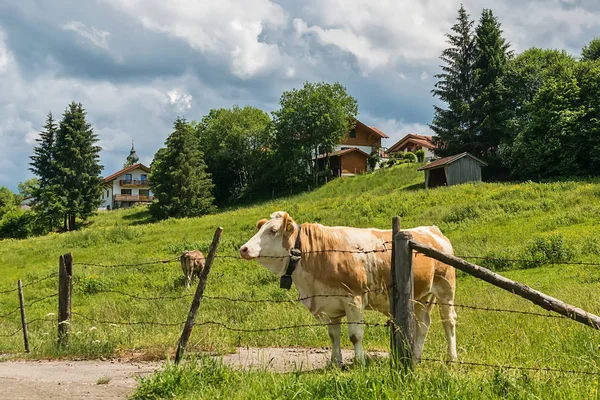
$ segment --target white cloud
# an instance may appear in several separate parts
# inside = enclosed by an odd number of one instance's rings
[[[258,39],[266,27],[283,28],[286,24],[287,19],[281,6],[268,0],[248,0],[241,2],[230,0],[204,2],[193,0],[176,0],[168,2],[160,0],[102,0],[107,4],[139,20],[145,28],[184,40],[193,48],[205,53],[212,53],[228,59],[232,72],[240,78],[247,79],[264,72],[273,70],[279,67],[285,60],[276,44],[268,44]]]
[[[109,51],[109,43],[110,33],[106,31],[100,30],[93,27],[87,27],[84,23],[77,21],[71,21],[61,26],[65,30],[66,30],[75,32],[84,38],[88,40],[94,45],[105,50]]]
[[[183,112],[191,108],[193,96],[188,93],[186,93],[179,89],[173,89],[167,93],[169,100],[170,104],[173,105],[178,112]]]
[[[427,80],[429,76],[427,73],[428,72],[423,71],[420,75],[420,80],[423,81]]]
[[[389,147],[391,146],[403,137],[410,133],[432,136],[435,133],[430,129],[428,125],[417,122],[410,122],[402,119],[398,119],[390,118],[392,119],[373,117],[367,114],[361,114],[359,117],[360,120],[368,125],[374,126],[376,127],[389,136],[389,139],[385,139],[384,147]]]
[[[382,0],[374,2],[364,2],[358,8],[356,2],[341,0],[333,0],[325,2],[318,2],[314,0],[309,7],[318,7],[319,12],[314,14],[316,23],[310,26],[304,20],[296,19],[293,24],[298,35],[315,34],[321,43],[335,46],[346,52],[354,55],[363,73],[368,73],[400,63],[418,64],[436,58],[444,47],[444,33],[456,11],[455,6],[446,2],[423,1],[419,2],[396,0]]]

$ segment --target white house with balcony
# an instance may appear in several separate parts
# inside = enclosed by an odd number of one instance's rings
[[[150,188],[148,177],[151,168],[139,163],[123,169],[109,176],[104,179],[104,187],[102,197],[102,204],[101,208],[108,210],[130,207],[136,204],[152,202],[153,198]]]
[[[153,196],[150,190],[150,184],[148,178],[150,172],[150,168],[138,162],[139,160],[132,142],[132,148],[128,157],[125,168],[110,175],[104,178],[104,184],[101,209],[111,210],[130,207],[136,204],[152,203]]]

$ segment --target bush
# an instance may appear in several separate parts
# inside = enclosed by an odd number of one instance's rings
[[[372,152],[368,159],[368,164],[372,172],[373,171],[374,171],[380,160],[380,157],[378,153],[376,152]]]
[[[25,211],[18,209],[9,212],[5,214],[0,222],[0,239],[8,238],[21,239],[25,238],[39,231],[37,224],[37,215],[32,211]]]
[[[417,162],[417,156],[412,152],[407,152],[403,154],[403,159],[407,160],[412,163],[415,162]]]
[[[545,237],[536,237],[529,243],[524,252],[524,257],[527,261],[523,262],[525,268],[537,267],[544,264],[561,263],[559,262],[570,261],[575,255],[575,250],[567,244],[564,238],[561,234],[556,234]]]
[[[425,151],[422,149],[418,149],[415,153],[416,156],[419,163],[423,163],[425,159]]]

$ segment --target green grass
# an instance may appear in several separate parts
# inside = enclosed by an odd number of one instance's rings
[[[584,377],[550,376],[545,373],[507,370],[500,368],[488,370],[466,369],[459,366],[443,366],[439,364],[420,365],[414,374],[405,374],[391,369],[387,360],[370,360],[365,367],[353,366],[343,371],[336,369],[308,372],[296,371],[292,373],[281,374],[262,371],[236,371],[216,360],[204,358],[179,367],[168,365],[160,372],[149,378],[142,378],[133,399],[225,399],[426,399],[548,399],[552,398],[599,399],[599,394],[597,377]]]
[[[150,223],[145,208],[98,213],[83,230],[23,240],[0,241],[0,291],[16,287],[17,278],[26,283],[58,270],[58,255],[71,251],[76,263],[129,264],[176,257],[184,250],[198,248],[206,252],[217,225],[225,228],[219,254],[237,255],[238,247],[255,233],[255,222],[277,210],[286,210],[299,222],[319,222],[329,225],[390,228],[392,215],[401,215],[403,228],[437,224],[453,243],[456,254],[495,258],[480,262],[509,277],[596,314],[600,313],[600,267],[558,264],[556,260],[565,259],[600,262],[600,180],[509,184],[478,183],[424,191],[421,174],[413,167],[401,166],[363,176],[340,179],[312,192],[227,211],[205,217]],[[463,361],[573,369],[600,369],[600,333],[572,321],[458,308],[458,358]],[[73,311],[96,319],[115,322],[138,321],[180,322],[186,319],[191,298],[147,302],[101,292],[114,289],[139,296],[177,296],[194,293],[184,288],[179,263],[128,267],[105,268],[74,265]],[[145,354],[148,358],[172,355],[181,331],[179,327],[109,325],[73,316],[71,343],[65,350],[56,348],[56,297],[26,307],[29,320],[43,318],[29,327],[32,357],[74,356],[91,358],[115,354]],[[278,279],[257,263],[226,257],[216,261],[207,284],[206,295],[254,299],[294,299],[297,291],[283,292],[278,286]],[[325,328],[302,328],[256,334],[231,332],[216,326],[195,327],[188,346],[190,351],[229,352],[237,346],[294,346],[327,347],[331,344]],[[235,327],[250,328],[315,323],[309,312],[300,304],[243,304],[206,299],[201,306],[197,321],[216,320]],[[231,388],[272,388],[274,393],[290,393],[301,382],[319,391],[319,380],[339,379],[340,384],[363,385],[362,372],[352,370],[331,375],[301,374],[297,381],[290,376],[250,375],[228,372],[242,383]],[[525,300],[459,272],[456,303],[531,311],[541,311]],[[463,385],[474,394],[482,384],[490,391],[495,372],[487,370],[473,377],[458,368],[443,372],[427,369],[428,373],[409,384],[421,387],[414,395],[427,393],[431,385],[447,385],[449,396],[460,397]],[[555,378],[566,383],[564,390],[551,382],[552,375],[530,375],[533,387],[562,398],[561,393],[573,393],[581,377],[562,375]],[[445,338],[436,313],[425,348],[425,357],[439,358],[445,355]],[[57,282],[54,278],[24,289],[27,304],[56,292]],[[387,350],[389,339],[386,328],[366,328],[365,348]],[[0,338],[0,352],[22,356],[21,334]],[[17,312],[0,320],[0,335],[13,333],[21,324]],[[16,293],[0,294],[0,316],[18,306]],[[369,311],[366,321],[383,322],[386,317]],[[408,383],[390,383],[389,391],[406,390]],[[367,375],[375,378],[387,368],[374,366]],[[508,374],[508,388],[518,384],[520,377]],[[216,386],[212,390],[226,398],[228,387]],[[352,347],[348,339],[344,336],[343,347]],[[258,383],[244,383],[249,376]]]

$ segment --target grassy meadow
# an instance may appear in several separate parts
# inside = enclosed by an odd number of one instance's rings
[[[508,184],[478,183],[423,191],[423,174],[405,165],[359,177],[338,179],[312,192],[198,218],[151,223],[145,208],[100,213],[81,231],[21,240],[0,241],[0,354],[22,357],[22,334],[6,337],[21,326],[18,312],[5,316],[19,305],[16,292],[1,294],[4,290],[15,288],[19,278],[25,283],[58,271],[58,256],[70,251],[74,258],[73,311],[101,322],[74,315],[70,347],[60,350],[55,347],[57,298],[41,299],[57,291],[57,277],[24,288],[28,320],[38,320],[29,327],[32,357],[92,357],[135,354],[151,358],[172,355],[181,331],[180,326],[121,325],[110,322],[154,321],[173,325],[185,320],[193,292],[184,288],[179,263],[115,267],[82,266],[76,263],[135,264],[176,257],[184,250],[198,248],[206,252],[217,225],[225,228],[218,254],[234,256],[216,260],[208,280],[206,295],[251,299],[294,299],[298,292],[280,290],[277,278],[260,265],[237,258],[237,248],[255,233],[255,222],[278,210],[286,210],[298,222],[318,222],[329,225],[390,228],[392,215],[401,215],[403,228],[435,224],[451,239],[457,255],[490,257],[478,262],[507,276],[591,312],[600,314],[600,267],[589,265],[564,265],[557,260],[600,261],[600,180]],[[258,397],[266,393],[273,397],[351,397],[354,390],[361,397],[393,397],[390,393],[406,393],[407,397],[478,398],[517,394],[532,398],[598,398],[597,376],[526,372],[458,366],[447,368],[425,363],[414,378],[391,375],[386,361],[372,360],[365,370],[359,367],[323,374],[317,372],[279,375],[259,371],[237,372],[216,363],[203,367],[169,368],[153,380],[143,381],[138,398],[164,397],[158,393],[175,384],[170,394],[182,398],[215,398]],[[600,333],[577,323],[563,319],[474,310],[458,307],[457,339],[459,360],[471,362],[600,371]],[[223,355],[239,346],[281,346],[328,347],[330,343],[325,327],[239,334],[214,325],[196,326],[189,342],[189,350]],[[300,303],[250,304],[208,299],[203,301],[196,321],[219,321],[233,327],[260,328],[316,322]],[[544,312],[524,300],[459,272],[456,304]],[[424,358],[441,359],[445,354],[445,336],[436,311],[425,347]],[[387,328],[366,328],[365,349],[387,350],[389,341]],[[109,290],[145,297],[176,297],[149,301],[127,297]],[[386,317],[369,311],[368,322],[384,322]],[[352,347],[344,334],[342,345]]]

